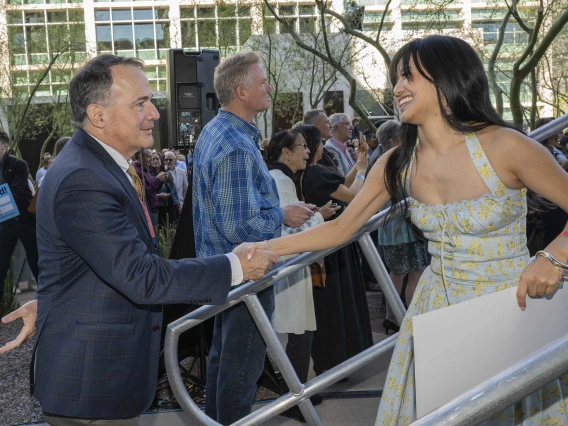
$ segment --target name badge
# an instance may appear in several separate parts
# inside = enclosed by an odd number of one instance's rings
[[[15,202],[8,184],[2,184],[0,187],[0,222],[2,222],[17,216],[20,214]]]

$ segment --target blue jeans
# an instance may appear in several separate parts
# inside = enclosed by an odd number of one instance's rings
[[[0,223],[0,303],[2,300],[4,289],[4,284],[7,273],[10,266],[10,261],[18,240],[21,240],[25,250],[28,263],[31,270],[37,283],[38,281],[38,254],[36,234],[36,223],[35,219],[29,221],[25,221],[14,218]]]
[[[251,413],[252,404],[256,389],[256,383],[262,373],[266,354],[266,345],[259,332],[247,308],[243,302],[215,316],[215,321],[212,346],[209,355],[207,369],[205,414],[223,425],[228,425]],[[264,290],[257,295],[267,315],[271,318],[274,308],[274,296],[273,287]]]

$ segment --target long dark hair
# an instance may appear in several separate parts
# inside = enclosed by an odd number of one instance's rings
[[[315,156],[320,144],[322,143],[321,132],[316,126],[312,125],[304,125],[297,126],[296,130],[300,132],[303,136],[306,143],[310,151],[309,156],[307,163],[307,168],[313,163]],[[296,177],[295,181],[298,199],[304,201],[303,188],[302,188],[305,169],[296,173]]]
[[[322,143],[321,138],[321,133],[319,129],[313,125],[299,125],[295,130],[299,131],[303,136],[306,143],[310,151],[309,156],[307,163],[309,165],[313,162],[314,158],[319,147],[320,143]]]
[[[492,125],[496,125],[519,130],[502,119],[491,104],[488,81],[482,63],[474,49],[466,42],[458,38],[447,36],[434,35],[420,39],[416,39],[406,44],[394,55],[389,70],[389,78],[393,87],[398,83],[398,70],[403,77],[412,80],[412,71],[409,65],[411,58],[416,69],[421,75],[435,86],[442,116],[450,128],[466,133],[479,131]],[[385,167],[385,183],[393,206],[406,198],[403,174],[409,167],[417,141],[418,130],[415,124],[402,123],[400,131],[401,144],[393,151]],[[400,211],[402,217],[406,216],[408,208],[405,203],[397,209],[393,207],[389,214],[389,219]],[[443,99],[447,103],[448,111],[443,106]]]
[[[269,164],[273,163],[278,162],[284,148],[289,148],[287,149],[293,150],[293,146],[296,139],[300,133],[297,129],[292,129],[290,130],[283,130],[273,135],[266,149],[266,156],[265,161]]]

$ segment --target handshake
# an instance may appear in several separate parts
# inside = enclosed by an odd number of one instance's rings
[[[277,255],[271,251],[258,248],[256,248],[254,243],[243,243],[236,247],[233,251],[238,257],[242,267],[244,281],[252,281],[260,279],[278,263],[279,259]]]

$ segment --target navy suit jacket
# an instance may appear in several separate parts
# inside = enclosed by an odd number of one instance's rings
[[[231,262],[223,255],[199,259],[165,260],[159,257],[137,194],[124,172],[98,142],[79,128],[52,165],[43,182],[37,205],[37,230],[40,274],[37,293],[38,307],[34,393],[46,413],[78,418],[99,419],[131,418],[140,415],[152,402],[156,387],[162,316],[161,304],[184,303],[203,303],[220,304],[225,301],[231,285]]]

